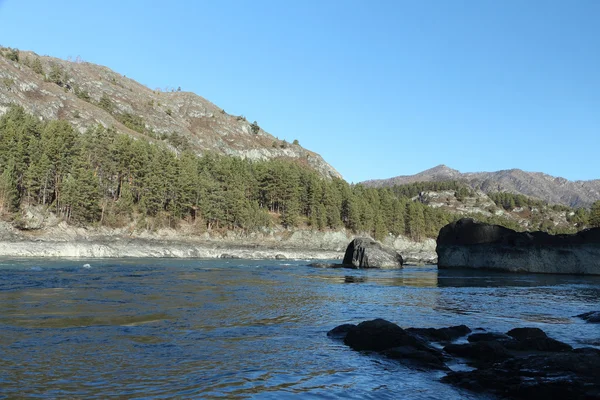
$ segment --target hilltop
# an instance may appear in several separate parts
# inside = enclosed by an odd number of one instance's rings
[[[570,181],[566,179],[538,172],[529,172],[518,169],[514,169],[491,172],[462,173],[443,164],[413,175],[403,176],[397,176],[389,179],[371,180],[362,183],[367,187],[387,187],[417,182],[429,182],[460,181],[474,189],[481,190],[486,193],[505,192],[524,195],[543,200],[551,204],[560,204],[572,207],[590,207],[595,201],[600,200],[600,179],[585,181]]]
[[[304,148],[296,141],[289,143],[266,132],[255,122],[250,122],[243,116],[230,115],[226,111],[196,94],[175,89],[171,91],[153,90],[133,80],[106,67],[79,60],[69,61],[10,48],[0,48],[0,115],[5,113],[11,104],[21,106],[29,113],[46,121],[66,120],[80,132],[99,124],[106,128],[112,127],[117,131],[135,137],[141,137],[153,142],[163,142],[179,152],[188,148],[199,154],[210,152],[254,160],[288,159],[311,167],[325,177],[342,177],[339,173],[319,155]]]

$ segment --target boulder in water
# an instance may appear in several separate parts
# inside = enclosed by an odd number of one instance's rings
[[[355,268],[402,268],[403,262],[403,258],[399,253],[392,249],[384,247],[382,244],[369,238],[355,238],[347,247],[342,264],[348,266]]]

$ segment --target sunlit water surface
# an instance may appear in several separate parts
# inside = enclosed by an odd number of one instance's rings
[[[441,399],[483,398],[438,382],[444,373],[415,371],[375,355],[355,352],[326,336],[326,332],[338,324],[382,317],[406,327],[440,327],[461,324],[503,332],[518,326],[538,326],[553,337],[576,346],[600,342],[600,328],[572,316],[599,308],[600,278],[588,277],[528,275],[465,271],[439,271],[434,267],[410,267],[395,271],[320,269],[308,267],[306,261],[184,260],[0,260],[0,397],[97,398],[116,396],[127,398],[248,398],[273,398],[298,397],[380,399],[384,398]]]

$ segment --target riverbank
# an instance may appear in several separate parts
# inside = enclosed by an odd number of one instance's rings
[[[105,227],[89,228],[74,227],[62,222],[41,229],[19,230],[5,222],[0,222],[0,257],[61,257],[84,258],[128,258],[132,257],[215,258],[271,259],[342,259],[348,243],[356,236],[347,230],[331,231],[316,231],[305,229],[288,230],[281,228],[271,228],[256,232],[197,232],[190,226],[184,226],[179,229],[141,230],[133,230],[129,228],[111,229]],[[384,243],[400,252],[408,263],[419,264],[436,263],[435,243],[432,239],[422,242],[413,242],[402,237],[390,237],[384,239]]]

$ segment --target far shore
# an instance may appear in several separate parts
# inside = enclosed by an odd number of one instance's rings
[[[199,258],[226,259],[305,259],[309,260],[324,259],[341,259],[344,251],[317,249],[307,249],[250,245],[239,245],[208,243],[191,243],[176,241],[164,241],[140,239],[130,239],[115,241],[0,241],[0,257],[4,258],[41,257],[88,258]]]
[[[61,223],[39,229],[19,230],[0,220],[0,258],[46,257],[69,258],[156,258],[259,259],[334,260],[342,259],[347,246],[357,235],[345,230],[329,231],[271,229],[253,233],[228,232],[221,234],[205,232],[197,233],[184,230],[163,229],[156,231],[132,231],[131,229],[87,228],[76,227]],[[435,241],[429,239],[423,242],[413,242],[403,237],[390,237],[385,238],[383,243],[401,253],[406,263],[413,264],[435,264],[437,260],[435,249]]]

